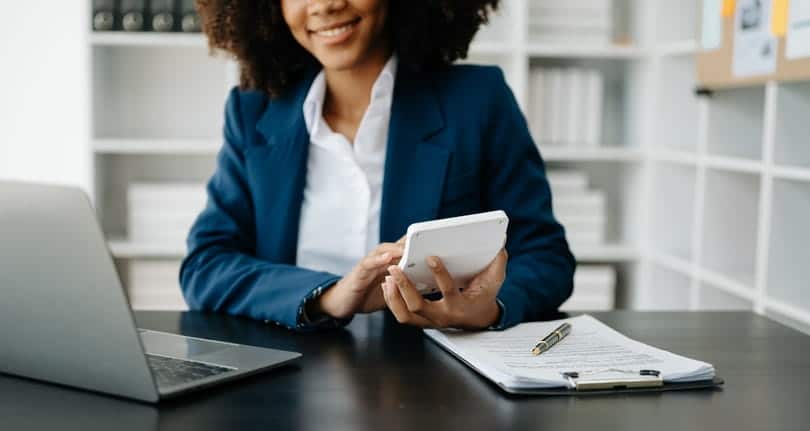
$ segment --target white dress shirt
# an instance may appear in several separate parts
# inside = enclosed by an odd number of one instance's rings
[[[297,266],[342,275],[346,274],[379,243],[380,216],[385,157],[397,62],[396,56],[391,56],[373,85],[369,105],[359,125],[353,144],[344,136],[331,130],[323,117],[323,106],[326,93],[326,82],[324,72],[320,72],[311,85],[303,106],[303,113],[310,140],[304,196],[301,211],[297,250]]]

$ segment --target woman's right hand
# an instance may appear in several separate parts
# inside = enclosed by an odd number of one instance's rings
[[[326,314],[334,318],[342,319],[350,317],[357,313],[368,313],[385,308],[386,304],[380,286],[386,275],[388,266],[397,264],[403,255],[405,236],[395,243],[383,243],[379,245],[365,257],[345,276],[333,286],[325,291],[312,305],[311,315],[318,314]]]

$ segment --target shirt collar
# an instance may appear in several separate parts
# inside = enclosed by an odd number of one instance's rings
[[[323,107],[326,91],[325,71],[321,70],[316,77],[310,87],[303,104],[303,114],[308,133],[312,136],[319,132],[320,119],[322,116]],[[396,76],[398,60],[396,54],[392,54],[374,83],[372,87],[370,103],[379,98],[392,95]]]

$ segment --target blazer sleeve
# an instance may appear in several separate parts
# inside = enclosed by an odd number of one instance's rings
[[[490,81],[495,83],[494,93],[490,95],[491,110],[484,134],[484,202],[486,207],[505,210],[510,220],[506,248],[509,255],[505,280],[498,295],[502,310],[501,320],[494,329],[503,329],[524,321],[536,320],[544,314],[554,311],[571,295],[576,262],[569,248],[563,227],[556,220],[552,211],[552,198],[542,159],[532,139],[524,117],[500,70],[495,68],[496,74]]]
[[[339,326],[349,322],[345,320],[322,319],[312,324],[303,312],[305,303],[339,280],[337,275],[305,269],[292,265],[266,261],[256,257],[256,236],[254,211],[246,173],[244,145],[245,137],[240,109],[240,95],[235,88],[229,96],[225,113],[224,144],[218,155],[216,169],[207,186],[207,204],[192,226],[187,241],[188,253],[181,265],[180,274],[181,289],[190,308],[196,310],[208,310],[273,322],[289,328],[310,329],[316,326]]]

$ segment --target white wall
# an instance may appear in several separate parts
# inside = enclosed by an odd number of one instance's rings
[[[89,51],[87,40],[89,21],[88,1],[82,0],[36,0],[14,1],[3,0],[3,24],[0,28],[0,179],[14,179],[73,184],[91,190],[91,151],[89,143]]]

